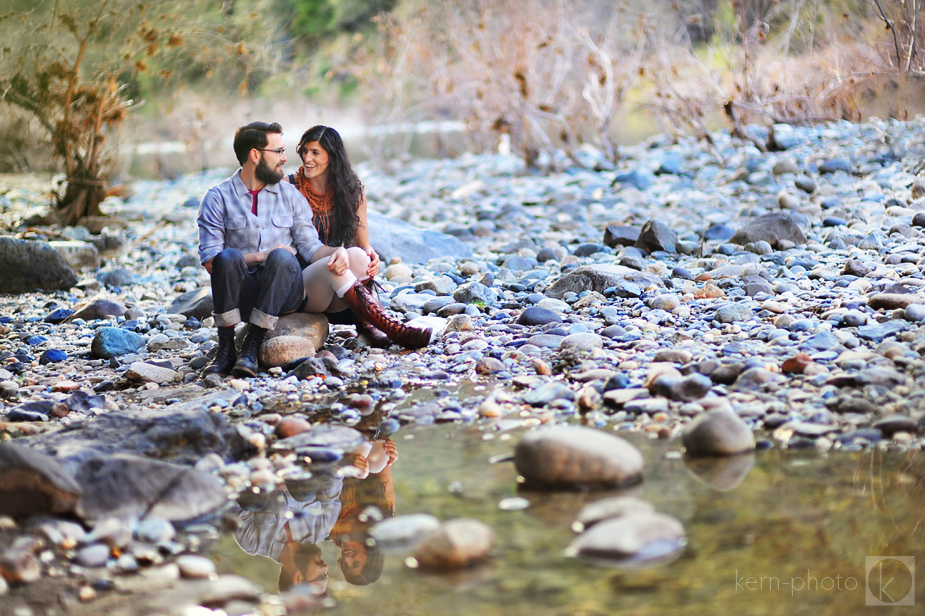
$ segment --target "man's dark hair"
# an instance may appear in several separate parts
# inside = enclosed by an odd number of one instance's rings
[[[253,122],[249,124],[241,127],[236,131],[233,144],[234,151],[239,164],[243,166],[248,157],[250,150],[265,148],[268,143],[267,133],[283,133],[280,124],[276,123]]]

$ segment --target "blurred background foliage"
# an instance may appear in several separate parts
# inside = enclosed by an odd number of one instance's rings
[[[596,147],[616,163],[620,145],[659,132],[708,138],[710,130],[725,125],[760,147],[766,147],[747,132],[751,124],[797,123],[841,119],[857,120],[871,114],[904,118],[921,110],[920,80],[925,73],[925,24],[918,3],[899,0],[228,0],[140,2],[136,0],[8,0],[0,22],[0,172],[62,170],[72,179],[65,149],[98,148],[100,181],[127,171],[106,163],[103,155],[139,142],[180,141],[199,154],[196,166],[210,166],[208,151],[235,126],[256,117],[280,119],[300,132],[318,117],[336,125],[392,126],[447,120],[463,123],[465,148],[477,152],[508,148],[536,169],[550,166],[550,152],[562,152],[580,165],[582,148]],[[374,158],[402,158],[409,142],[384,137],[364,153]],[[92,103],[112,96],[104,121],[96,121]],[[62,122],[70,122],[70,142],[62,141]],[[85,95],[82,102],[66,93],[76,85]]]

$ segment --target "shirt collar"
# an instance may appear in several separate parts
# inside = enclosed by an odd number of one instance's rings
[[[242,168],[239,168],[232,177],[232,182],[234,186],[236,194],[240,196],[248,196],[250,194],[241,177]],[[268,184],[262,189],[274,194],[280,192],[280,183],[286,180],[281,180],[281,182],[276,184]]]

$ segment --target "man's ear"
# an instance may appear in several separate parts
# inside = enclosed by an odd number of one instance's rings
[[[250,162],[252,162],[255,166],[259,164],[260,158],[262,154],[259,149],[253,148],[249,152],[248,157]]]
[[[293,586],[301,585],[304,581],[304,576],[301,570],[296,570],[293,574],[292,578]]]

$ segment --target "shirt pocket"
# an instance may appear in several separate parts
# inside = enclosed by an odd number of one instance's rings
[[[288,213],[278,213],[271,216],[271,221],[274,227],[285,229],[290,229],[293,225],[293,218],[292,214]]]
[[[245,228],[247,223],[246,218],[240,217],[226,217],[224,221],[225,228],[232,231],[239,231]]]

